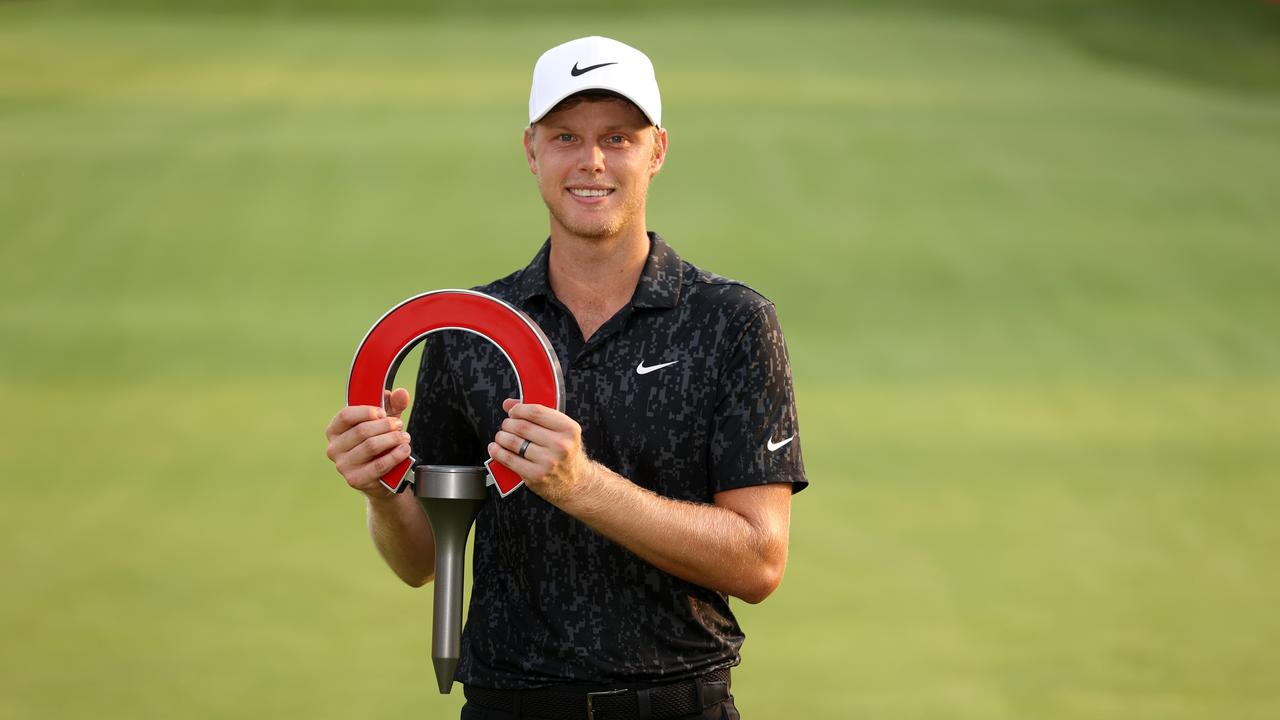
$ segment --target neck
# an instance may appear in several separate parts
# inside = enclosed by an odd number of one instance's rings
[[[628,232],[605,238],[583,238],[567,233],[555,233],[553,228],[548,269],[551,288],[555,295],[573,314],[585,339],[590,337],[598,328],[631,300],[643,270],[649,251],[649,240],[645,231]]]

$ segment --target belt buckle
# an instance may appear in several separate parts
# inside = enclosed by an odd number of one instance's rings
[[[616,690],[593,692],[588,692],[586,696],[587,704],[587,720],[595,720],[593,704],[593,699],[596,698],[621,695],[630,692],[627,688]]]

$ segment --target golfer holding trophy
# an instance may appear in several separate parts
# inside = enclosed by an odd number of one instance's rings
[[[365,495],[372,541],[395,574],[414,587],[439,578],[456,587],[455,569],[437,568],[434,517],[454,558],[474,515],[475,551],[468,619],[457,647],[456,676],[466,690],[462,719],[547,718],[738,718],[729,686],[744,638],[728,596],[758,604],[778,588],[787,559],[791,495],[806,486],[788,356],[773,304],[746,285],[693,267],[646,225],[647,189],[666,159],[669,142],[653,65],[641,51],[605,37],[585,37],[549,49],[535,64],[523,151],[549,213],[550,235],[525,268],[472,291],[527,319],[553,355],[560,408],[533,402],[512,353],[482,329],[427,336],[407,426],[400,420],[410,401],[405,388],[387,392],[383,402],[345,406],[327,426],[328,456],[350,486]],[[524,487],[483,486],[497,465],[512,472]],[[388,492],[407,486],[388,474],[413,459],[415,492]],[[437,649],[449,622],[436,591]],[[445,692],[455,672],[451,661],[436,666]],[[441,499],[467,501],[466,511],[432,509]],[[462,325],[438,317],[432,327]]]

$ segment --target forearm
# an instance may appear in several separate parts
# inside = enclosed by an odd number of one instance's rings
[[[434,541],[430,524],[416,497],[409,493],[394,495],[389,493],[384,496],[367,495],[367,515],[370,534],[376,549],[390,568],[406,583],[415,587],[420,587],[433,579],[435,570],[435,558]]]
[[[560,499],[559,506],[603,535],[614,540],[657,568],[685,580],[756,603],[768,596],[780,583],[787,556],[790,488],[784,485],[748,489],[779,505],[785,492],[786,509],[782,512],[744,512],[719,504],[700,504],[662,497],[631,482],[598,463],[591,463],[591,481],[582,485],[574,495]],[[747,507],[760,506],[757,501]]]
[[[786,563],[791,492],[790,483],[769,483],[715,493],[714,504],[689,503],[659,496],[620,476],[585,456],[579,424],[558,410],[508,399],[502,407],[509,414],[487,449],[490,456],[518,473],[536,494],[670,575],[756,603],[768,596],[779,584]]]

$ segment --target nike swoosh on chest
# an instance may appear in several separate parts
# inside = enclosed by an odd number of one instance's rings
[[[641,360],[635,370],[637,374],[644,375],[672,366],[680,362],[679,360],[674,360],[650,365],[646,365],[644,360]]]

